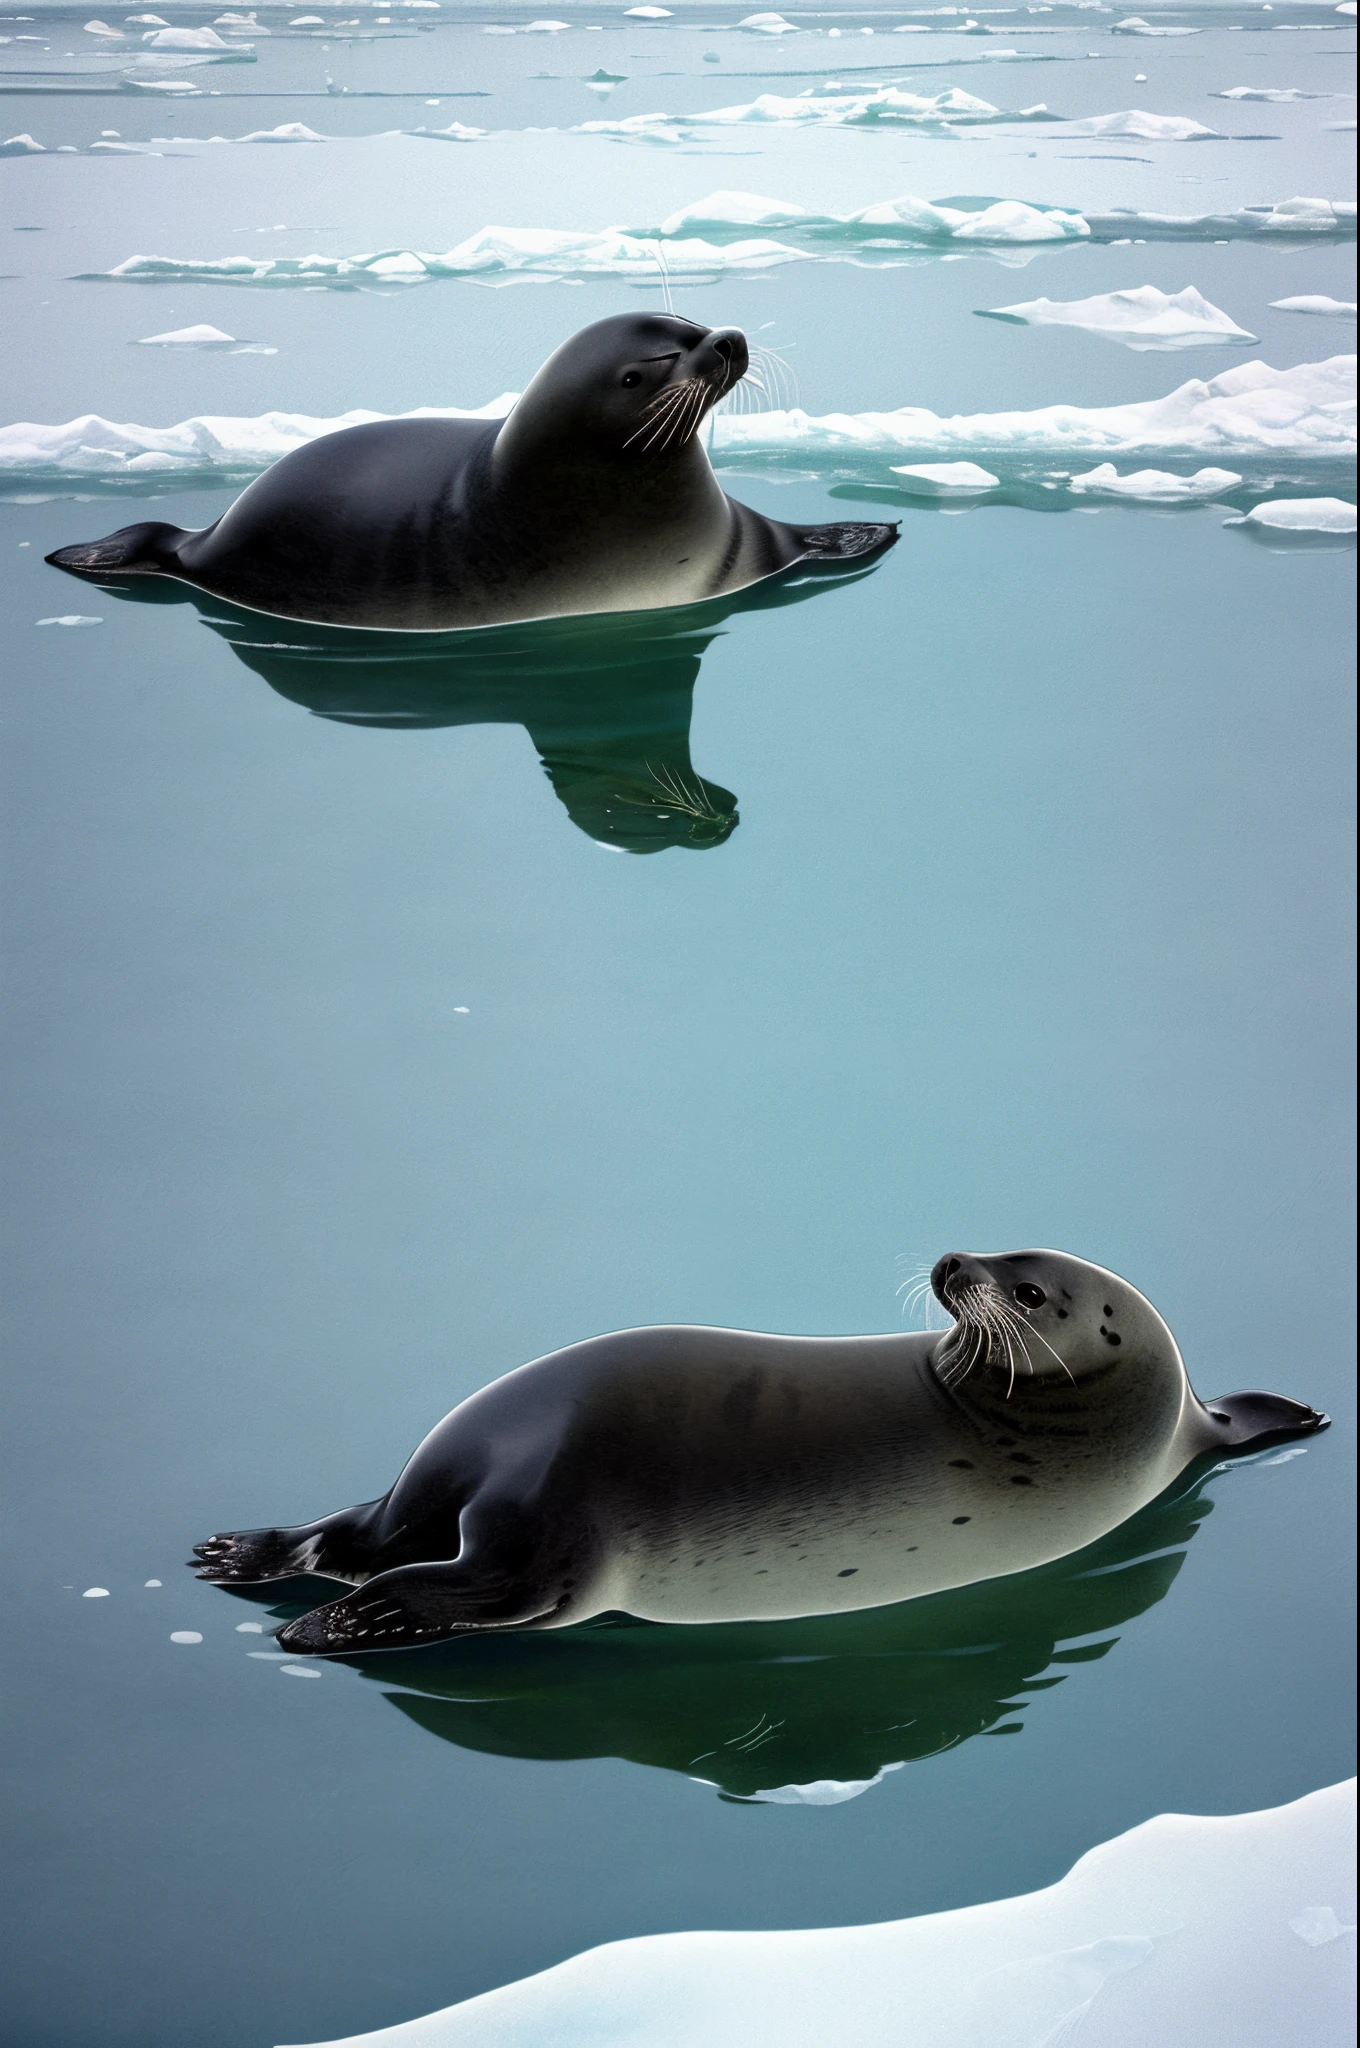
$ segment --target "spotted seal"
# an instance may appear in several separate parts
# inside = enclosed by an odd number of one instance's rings
[[[1117,1275],[1058,1251],[1026,1251],[994,1256],[950,1255],[934,1267],[932,1287],[956,1319],[947,1332],[809,1339],[687,1325],[634,1329],[579,1342],[511,1372],[460,1404],[422,1442],[388,1494],[307,1525],[221,1534],[195,1546],[194,1569],[217,1584],[252,1583],[311,1571],[361,1588],[286,1625],[278,1636],[285,1649],[317,1654],[418,1646],[470,1630],[562,1627],[613,1610],[668,1623],[777,1619],[871,1607],[1023,1570],[1070,1553],[1126,1520],[1204,1452],[1238,1450],[1321,1429],[1327,1418],[1286,1397],[1246,1392],[1205,1404],[1195,1396],[1172,1333],[1148,1300]]]

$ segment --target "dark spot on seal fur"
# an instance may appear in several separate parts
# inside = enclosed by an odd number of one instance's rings
[[[953,1525],[957,1526],[969,1522],[972,1518],[968,1516],[953,1517]]]
[[[1036,1461],[1026,1453],[1022,1451],[1012,1451],[1009,1455],[1009,1461],[1027,1464],[1034,1464]]]
[[[838,1572],[837,1576],[841,1578],[847,1577],[853,1575],[857,1572],[858,1568],[848,1568]]]
[[[976,1468],[970,1461],[959,1459],[949,1461],[952,1467],[956,1469],[967,1470],[972,1470]]]
[[[1105,1339],[1107,1343],[1113,1346],[1120,1346],[1123,1340],[1116,1334],[1110,1331],[1102,1324],[1100,1329],[1100,1333]]]
[[[1027,1476],[1023,1475],[1010,1475],[1010,1483],[1014,1485],[1028,1487],[1033,1486],[1035,1482]]]
[[[1103,1312],[1105,1316],[1110,1317],[1114,1314],[1114,1310],[1110,1305],[1106,1304],[1103,1308]]]
[[[1056,1312],[1058,1319],[1068,1319],[1068,1311],[1059,1308]]]

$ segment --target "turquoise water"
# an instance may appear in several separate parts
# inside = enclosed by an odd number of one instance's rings
[[[44,567],[45,551],[140,517],[206,524],[231,500],[229,481],[16,476],[4,488],[10,1013],[9,1787],[15,1869],[6,2006],[14,2043],[259,2048],[391,2024],[620,1936],[676,1928],[849,1924],[1005,1896],[1055,1880],[1083,1850],[1158,1811],[1234,1812],[1298,1797],[1352,1768],[1353,1221],[1349,1206],[1351,556],[1224,531],[1224,507],[917,510],[890,478],[820,459],[724,476],[731,492],[782,518],[902,517],[902,542],[868,577],[655,632],[586,634],[489,664],[409,664],[393,677],[280,658],[194,602],[129,603]],[[902,1273],[948,1248],[1057,1244],[1127,1274],[1167,1315],[1201,1394],[1259,1385],[1325,1406],[1336,1426],[1302,1451],[1204,1475],[1084,1556],[1021,1579],[846,1620],[702,1631],[613,1628],[330,1666],[308,1684],[249,1654],[274,1608],[198,1584],[181,1562],[209,1531],[307,1517],[376,1494],[436,1417],[495,1374],[596,1330],[670,1319],[819,1333],[893,1328]],[[172,132],[201,138],[299,119],[352,143],[4,163],[19,222],[2,289],[21,337],[5,419],[137,421],[480,402],[521,382],[574,325],[649,300],[618,279],[490,292],[451,282],[383,293],[69,282],[140,250],[215,258],[278,219],[280,253],[449,246],[486,223],[603,227],[735,186],[841,209],[912,190],[1187,210],[1258,204],[1342,185],[1353,100],[1234,106],[1207,94],[1243,82],[1333,91],[1354,35],[1301,8],[1294,33],[1231,35],[1231,9],[1182,45],[1075,30],[1054,62],[977,66],[975,40],[924,35],[936,72],[892,56],[882,75],[1080,114],[1142,106],[1280,140],[1198,145],[1074,142],[1032,127],[929,137],[749,130],[649,148],[523,128],[750,99],[800,62],[836,78],[821,16],[779,43],[676,26],[482,41],[470,20],[344,49],[349,79],[486,91],[437,115],[324,96],[317,46],[284,36],[213,78],[282,98],[176,106]],[[1281,369],[1353,347],[1354,324],[1272,311],[1289,292],[1354,299],[1353,245],[1209,243],[1041,250],[1021,275],[985,254],[888,270],[809,264],[678,293],[681,308],[785,349],[812,414],[914,403],[946,412],[1149,399],[1255,356]],[[1197,288],[1262,339],[1259,348],[1137,355],[1092,336],[976,321],[973,308],[1151,284]],[[164,107],[78,94],[8,95],[6,124],[48,143],[164,133]],[[273,358],[129,348],[127,342],[192,320],[279,348]],[[869,1789],[831,1806],[745,1804],[759,1790],[824,1778]],[[358,137],[453,117],[497,131],[475,147]],[[706,801],[664,819],[645,776],[661,759]],[[603,791],[640,787],[621,854],[601,848]],[[1288,493],[1352,495],[1338,472],[1280,464]],[[646,76],[597,106],[579,80],[597,65]],[[84,34],[72,14],[51,39],[56,65]]]

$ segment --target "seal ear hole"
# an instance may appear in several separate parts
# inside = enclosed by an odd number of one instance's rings
[[[1015,1300],[1027,1309],[1038,1309],[1045,1304],[1047,1297],[1044,1291],[1032,1283],[1022,1282],[1014,1289]]]
[[[630,370],[623,375],[621,382],[624,388],[632,388],[641,384],[642,380],[641,373],[635,370]]]

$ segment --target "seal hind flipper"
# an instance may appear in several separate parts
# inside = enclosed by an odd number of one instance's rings
[[[1210,1416],[1216,1421],[1227,1425],[1225,1447],[1235,1450],[1257,1450],[1327,1429],[1331,1418],[1309,1406],[1278,1395],[1259,1391],[1234,1393],[1206,1403]]]
[[[65,546],[44,557],[48,564],[78,575],[96,578],[115,573],[155,574],[175,573],[179,566],[177,549],[190,535],[189,531],[163,522],[144,522],[120,529],[98,541]]]
[[[304,1525],[222,1533],[193,1546],[194,1555],[188,1562],[200,1578],[216,1584],[251,1584],[311,1574],[357,1583],[367,1575],[361,1564],[356,1569],[356,1544],[361,1545],[373,1515],[382,1503],[372,1501]]]
[[[900,522],[877,523],[840,522],[822,526],[792,529],[802,551],[800,561],[847,561],[864,559],[882,552],[897,542],[900,536]]]
[[[513,1629],[543,1623],[565,1604],[566,1593],[556,1597],[527,1575],[509,1575],[485,1564],[453,1560],[404,1566],[376,1575],[361,1591],[328,1603],[289,1623],[275,1633],[280,1646],[288,1652],[318,1655],[415,1648],[487,1628]]]

